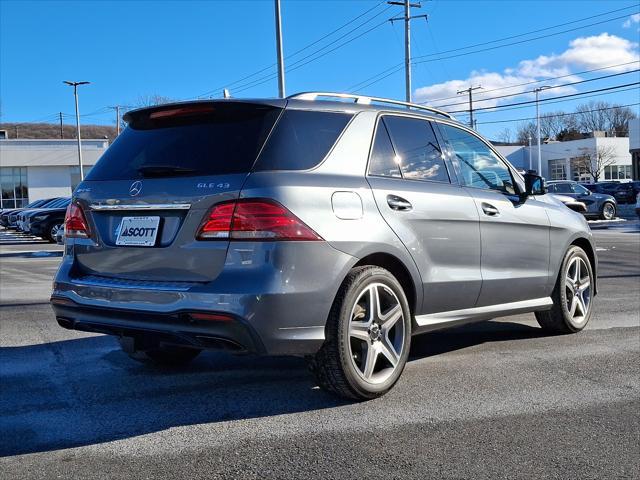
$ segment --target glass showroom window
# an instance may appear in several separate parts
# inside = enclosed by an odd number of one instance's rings
[[[1,191],[0,208],[20,208],[28,203],[27,170],[25,167],[0,167],[0,185]]]
[[[632,166],[630,165],[611,165],[604,168],[604,176],[606,180],[619,180],[630,179],[632,178],[631,174]]]
[[[551,180],[566,180],[565,163],[565,159],[560,159],[556,160],[549,160],[549,168]]]

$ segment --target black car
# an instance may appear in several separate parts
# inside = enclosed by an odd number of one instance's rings
[[[612,194],[616,199],[618,203],[635,203],[636,198],[636,194],[634,186],[630,181],[625,183],[621,183],[614,189]]]
[[[586,183],[580,184],[589,190],[595,193],[607,194],[613,196],[613,192],[621,183],[617,181],[606,181],[604,182],[590,183]]]
[[[14,214],[16,215],[20,212],[27,209],[36,208],[40,207],[54,199],[50,198],[42,199],[32,202],[26,206],[21,208],[15,208],[3,209],[0,215],[0,225],[6,228],[9,224],[9,219],[10,215]]]
[[[23,214],[23,222],[22,226],[24,231],[33,235],[41,237],[52,242],[56,242],[56,234],[64,225],[64,219],[67,208],[70,202],[70,197],[57,202],[49,208],[33,210]]]
[[[611,220],[616,217],[617,207],[617,201],[612,195],[601,193],[591,191],[584,186],[574,181],[548,181],[547,186],[548,193],[557,194],[570,197],[586,205],[587,212],[583,214],[587,217],[597,217],[606,220]]]

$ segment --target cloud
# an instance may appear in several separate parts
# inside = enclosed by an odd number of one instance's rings
[[[548,78],[563,76],[564,78],[547,81],[545,85],[553,86],[577,81],[582,78],[571,73],[575,71],[597,69],[631,62],[639,62],[638,44],[614,35],[603,33],[596,36],[582,37],[572,40],[566,50],[559,54],[542,55],[534,59],[520,61],[516,67],[507,68],[500,72],[472,71],[468,78],[449,81],[415,89],[415,101],[429,103],[435,106],[443,106],[448,111],[468,109],[467,97],[462,95],[455,99],[457,92],[472,86],[480,85],[484,89],[474,91],[474,107],[490,107],[519,100],[518,97],[533,98],[531,90],[540,84],[520,85]],[[638,68],[638,64],[631,64],[599,70],[599,74],[610,72],[621,72]],[[577,92],[576,88],[570,87],[558,87],[548,91],[545,95],[552,96]],[[485,98],[515,94],[503,99],[481,100]],[[452,107],[450,103],[461,103]]]
[[[636,13],[636,14],[631,15],[629,19],[628,19],[623,23],[623,27],[625,28],[629,28],[634,24],[640,23],[640,13]]]

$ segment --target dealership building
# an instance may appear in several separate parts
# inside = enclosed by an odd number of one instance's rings
[[[595,132],[588,138],[561,142],[555,141],[544,142],[541,146],[541,175],[548,180],[571,180],[583,182],[592,182],[592,178],[581,163],[581,159],[586,155],[592,155],[599,150],[604,150],[608,152],[608,158],[599,181],[610,180],[629,181],[633,179],[639,179],[638,164],[638,157],[640,150],[637,125],[637,120],[635,130],[630,129],[631,137],[607,137],[604,132]],[[521,170],[538,170],[538,154],[537,145],[528,146],[512,145],[502,145],[496,144],[496,148],[517,168]],[[632,152],[635,145],[635,153]]]
[[[73,139],[0,139],[0,185],[1,189],[0,208],[16,208],[39,199],[53,197],[70,196],[74,188],[80,181],[78,158],[77,141]],[[83,170],[85,175],[109,146],[108,139],[88,139],[82,141]]]

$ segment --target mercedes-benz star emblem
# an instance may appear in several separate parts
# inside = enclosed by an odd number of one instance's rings
[[[129,191],[130,196],[137,196],[142,190],[142,182],[140,181],[136,181],[131,184]]]

